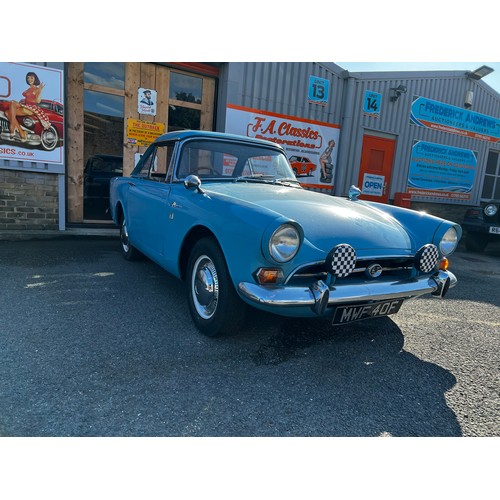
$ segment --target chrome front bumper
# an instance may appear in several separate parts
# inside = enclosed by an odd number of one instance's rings
[[[242,296],[253,303],[277,308],[284,307],[309,307],[319,315],[323,315],[328,306],[334,306],[379,301],[402,298],[413,298],[430,293],[435,296],[444,297],[448,289],[456,285],[457,280],[454,274],[449,271],[439,271],[430,276],[422,276],[406,280],[389,282],[385,281],[365,281],[361,283],[350,283],[329,287],[321,280],[315,282],[309,288],[286,286],[262,286],[254,283],[244,282],[239,283],[238,289]]]

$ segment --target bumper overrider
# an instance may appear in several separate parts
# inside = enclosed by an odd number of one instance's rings
[[[272,286],[249,282],[240,282],[238,288],[241,295],[250,302],[273,309],[285,308],[309,308],[320,316],[333,314],[334,308],[339,306],[368,304],[390,300],[415,298],[427,294],[443,298],[449,289],[456,285],[457,279],[453,273],[447,270],[436,270],[431,274],[429,269],[423,269],[426,274],[404,279],[360,280],[341,283],[334,281],[330,285],[321,280],[316,281],[308,287],[300,286],[278,285]],[[346,267],[346,248],[341,251],[329,256],[327,263],[331,273],[338,277],[345,277],[353,267],[349,262]],[[418,261],[417,268],[435,266],[437,259],[437,252],[429,244],[424,251],[418,252],[416,257]],[[347,249],[348,260],[355,260],[355,256],[350,255],[351,248]]]

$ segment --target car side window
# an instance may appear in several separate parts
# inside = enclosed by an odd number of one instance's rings
[[[145,152],[146,156],[139,171],[134,173],[140,177],[159,182],[166,182],[170,164],[173,154],[175,145],[174,141],[169,143],[160,144]]]

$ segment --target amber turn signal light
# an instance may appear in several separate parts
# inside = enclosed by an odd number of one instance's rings
[[[449,262],[447,258],[445,257],[443,257],[440,261],[439,265],[439,269],[445,271],[447,270],[449,266]]]
[[[260,268],[256,274],[257,279],[260,284],[276,284],[282,281],[283,277],[283,271],[280,269]]]

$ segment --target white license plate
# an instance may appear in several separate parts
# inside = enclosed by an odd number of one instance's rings
[[[489,231],[489,233],[496,234],[500,234],[500,227],[496,226],[490,226]]]
[[[332,324],[342,324],[365,319],[390,315],[398,312],[405,299],[399,299],[397,300],[391,300],[365,305],[352,306],[338,307],[335,312],[332,320]]]

